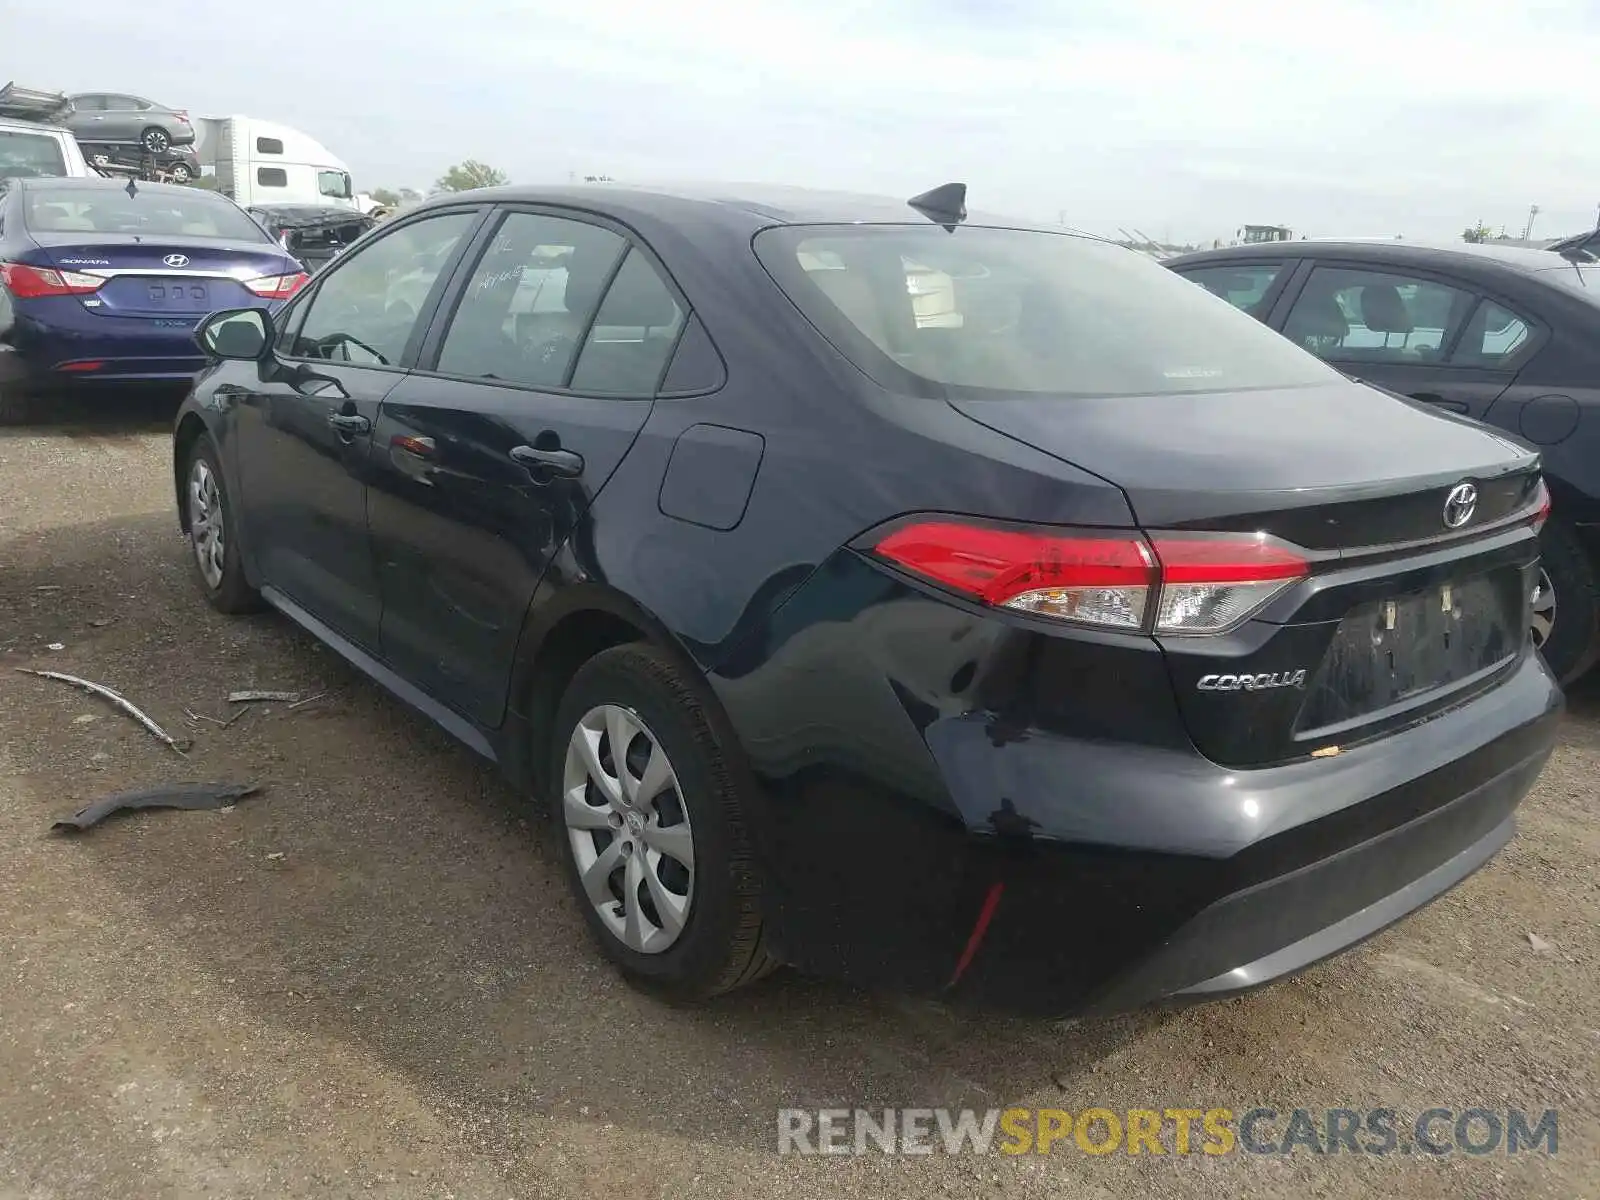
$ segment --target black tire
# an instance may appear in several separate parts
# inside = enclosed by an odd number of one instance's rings
[[[170,173],[174,182],[181,184],[188,184],[193,177],[190,169],[186,163],[179,162],[170,167]]]
[[[754,786],[730,733],[723,733],[707,711],[690,676],[660,649],[639,642],[599,653],[578,671],[560,702],[548,758],[552,819],[573,894],[600,948],[632,983],[678,1003],[703,1001],[761,978],[780,964],[768,953],[763,937],[761,876],[748,829],[745,797]],[[634,713],[670,760],[678,783],[677,793],[691,828],[695,863],[688,915],[676,941],[659,953],[644,953],[630,947],[607,926],[585,892],[563,810],[562,788],[569,742],[583,717],[600,705],[617,705]]]
[[[1540,533],[1542,567],[1548,578],[1556,601],[1554,618],[1541,649],[1545,662],[1563,686],[1573,683],[1590,669],[1600,657],[1600,584],[1594,560],[1587,547],[1574,530],[1563,522],[1551,520]]]
[[[239,614],[258,610],[262,604],[259,594],[248,584],[242,564],[236,532],[237,526],[227,485],[214,444],[208,434],[201,434],[192,445],[184,465],[183,483],[184,525],[190,547],[189,559],[196,581],[208,603],[218,611],[229,614]],[[217,500],[215,510],[222,537],[220,578],[214,581],[208,578],[201,564],[201,555],[193,529],[196,513],[194,495],[198,464],[202,464],[214,482]]]
[[[166,131],[158,127],[151,127],[143,131],[140,141],[143,147],[152,153],[159,154],[164,152],[170,148],[171,142],[170,138]]]
[[[38,417],[38,405],[35,397],[17,387],[0,384],[0,426],[18,426],[30,423]]]

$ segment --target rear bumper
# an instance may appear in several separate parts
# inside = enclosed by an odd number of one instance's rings
[[[1538,657],[1529,655],[1508,681],[1455,711],[1349,754],[1343,771],[1317,771],[1337,759],[1253,772],[1216,772],[1210,788],[1171,795],[1172,804],[1191,806],[1190,850],[1179,850],[1186,826],[1179,821],[1166,832],[1167,849],[1157,855],[1131,847],[1063,845],[995,858],[992,868],[1004,891],[984,941],[950,997],[1023,1012],[1109,1014],[1161,1001],[1191,1002],[1218,998],[1273,982],[1363,941],[1436,898],[1484,865],[1513,836],[1515,809],[1536,781],[1554,745],[1564,701]],[[1231,807],[1254,814],[1262,829],[1229,853],[1218,854],[1215,798],[1229,790]]]
[[[143,319],[106,317],[77,312],[72,324],[48,323],[35,314],[23,313],[19,304],[19,324],[14,336],[15,356],[23,366],[16,368],[30,389],[42,392],[79,388],[99,382],[188,381],[207,364],[192,334],[199,317],[182,327],[160,328]]]
[[[710,677],[760,783],[750,820],[763,850],[769,929],[778,954],[806,971],[1035,1016],[1117,1012],[1168,999],[1205,999],[1263,984],[1357,943],[1428,902],[1476,870],[1512,836],[1513,814],[1554,747],[1565,701],[1538,656],[1526,651],[1493,687],[1408,728],[1325,757],[1254,769],[1227,768],[1200,755],[1186,736],[1159,650],[1118,639],[1042,635],[852,575],[847,564],[816,575],[783,610],[797,614],[796,628],[768,630],[759,656],[731,656]]]

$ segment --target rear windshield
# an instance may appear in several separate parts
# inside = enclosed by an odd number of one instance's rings
[[[65,177],[67,172],[61,139],[56,136],[0,129],[0,178],[13,177]]]
[[[136,188],[131,196],[125,187],[68,188],[46,186],[27,190],[25,224],[33,232],[119,234],[213,238],[259,242],[269,240],[266,234],[251,218],[226,199],[208,192]]]
[[[1333,370],[1245,314],[1139,253],[1081,236],[965,225],[950,233],[931,225],[783,226],[759,233],[754,244],[760,260],[807,317],[864,372],[887,388],[921,394],[987,393],[1071,395],[1146,395],[1318,384],[1337,377]]]

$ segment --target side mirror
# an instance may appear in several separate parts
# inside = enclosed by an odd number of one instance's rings
[[[254,361],[261,359],[273,340],[273,324],[269,314],[255,307],[215,312],[201,322],[195,332],[196,341],[207,354],[216,359]]]

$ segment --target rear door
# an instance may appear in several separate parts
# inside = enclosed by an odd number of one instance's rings
[[[377,653],[381,602],[367,528],[366,487],[373,428],[381,400],[402,380],[426,323],[427,302],[442,289],[447,266],[466,245],[484,210],[472,205],[403,223],[319,278],[315,291],[290,311],[274,354],[260,368],[254,386],[231,397],[235,409],[235,443],[248,545],[264,581],[355,644]],[[417,262],[432,264],[427,275],[417,273]]]
[[[555,553],[581,529],[589,506],[626,455],[646,420],[687,311],[656,261],[624,231],[563,210],[510,208],[484,234],[431,332],[415,371],[384,398],[376,431],[369,513],[383,596],[382,641],[385,660],[451,707],[486,728],[503,718],[515,647],[536,589]]]
[[[1342,263],[1315,265],[1288,307],[1273,316],[1284,335],[1348,374],[1449,411],[1482,420],[1538,344],[1543,332],[1532,320],[1483,295],[1467,283],[1444,275]]]

